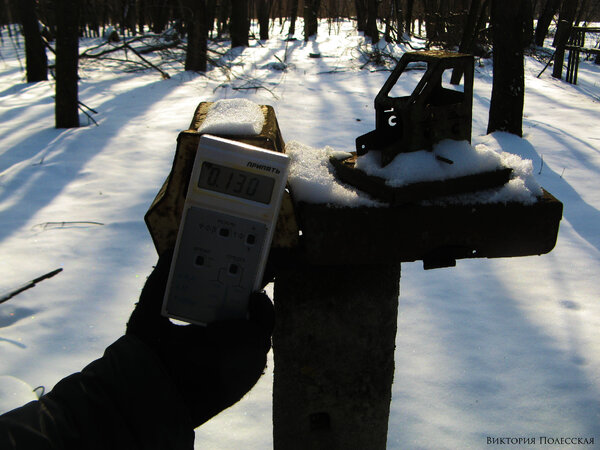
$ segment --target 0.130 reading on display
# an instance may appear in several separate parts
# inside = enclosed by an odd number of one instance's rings
[[[210,162],[203,162],[198,182],[198,187],[205,189],[267,204],[270,202],[274,184],[275,182],[273,178],[235,169]]]

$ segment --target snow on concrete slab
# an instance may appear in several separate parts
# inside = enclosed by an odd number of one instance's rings
[[[503,203],[512,202],[531,204],[536,202],[543,191],[533,175],[532,161],[502,150],[495,140],[490,139],[475,146],[466,141],[445,140],[435,145],[433,151],[425,150],[400,154],[387,166],[381,168],[379,154],[375,150],[357,158],[356,168],[368,174],[385,179],[387,184],[392,187],[400,187],[415,183],[444,180],[511,167],[513,171],[511,180],[505,185],[499,188],[440,198],[435,202],[445,204]],[[356,207],[361,206],[385,206],[372,199],[366,194],[337,180],[333,167],[329,161],[330,157],[348,157],[350,153],[335,151],[332,147],[314,148],[293,140],[286,147],[286,152],[291,158],[291,164],[289,180],[296,200],[317,203]],[[450,164],[436,159],[437,155],[454,162]]]
[[[387,184],[393,187],[399,187],[419,182],[445,180],[478,173],[497,170],[506,167],[500,155],[492,149],[486,146],[472,147],[468,141],[457,141],[448,139],[440,142],[434,146],[433,151],[422,150],[413,152],[399,153],[386,167],[381,167],[380,163],[379,152],[372,151],[357,159],[356,168],[362,170],[368,174],[384,178]],[[436,159],[437,155],[453,162],[453,165]]]
[[[342,184],[335,178],[329,157],[334,155],[335,151],[331,147],[315,148],[295,141],[286,144],[286,154],[291,158],[289,177],[289,181],[295,200],[313,203],[335,204],[341,206],[376,206],[380,204],[358,190],[346,185]]]

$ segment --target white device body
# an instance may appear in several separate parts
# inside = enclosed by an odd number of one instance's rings
[[[289,159],[285,154],[270,151],[242,143],[204,134],[200,139],[190,180],[163,303],[162,314],[167,317],[195,324],[204,325],[220,320],[239,319],[247,317],[248,300],[251,293],[261,288],[262,279],[288,175]]]

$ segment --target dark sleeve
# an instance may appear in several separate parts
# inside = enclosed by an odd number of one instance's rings
[[[106,349],[104,356],[90,364],[79,373],[74,374],[60,381],[50,393],[33,402],[0,416],[0,450],[22,449],[31,450],[45,449],[70,450],[106,449],[117,450],[157,449],[184,450],[193,449],[194,435],[191,420],[180,395],[157,357],[144,343],[132,336],[124,336]]]

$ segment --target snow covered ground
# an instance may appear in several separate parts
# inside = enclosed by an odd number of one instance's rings
[[[238,97],[274,106],[284,139],[319,148],[329,146],[338,151],[353,150],[355,137],[374,129],[373,99],[390,72],[361,70],[358,47],[363,41],[347,23],[322,26],[316,41],[285,41],[282,34],[265,42],[252,41],[250,48],[228,52],[224,59],[233,60],[238,79],[228,79],[217,69],[206,75],[184,72],[179,65],[167,69],[172,78],[165,80],[156,72],[126,73],[120,67],[81,63],[80,100],[97,111],[98,124],[67,130],[54,130],[52,81],[27,85],[12,44],[6,35],[0,53],[0,293],[61,266],[64,271],[0,306],[0,409],[6,410],[32,397],[23,386],[51,388],[56,382],[101,355],[105,347],[119,337],[157,255],[142,218],[171,167],[178,131],[186,129],[198,102]],[[548,70],[538,79],[544,64],[527,57],[524,139],[500,133],[485,137],[492,78],[491,60],[484,60],[476,65],[473,116],[473,144],[488,143],[532,160],[536,181],[565,204],[557,246],[549,255],[512,259],[459,261],[456,268],[423,271],[421,263],[403,264],[396,355],[396,369],[388,437],[389,449],[488,448],[487,438],[537,438],[580,438],[600,440],[600,188],[600,66],[582,62],[577,87],[552,78]],[[271,403],[272,359],[267,373],[245,399],[197,430],[197,449],[267,449],[272,447]],[[244,90],[257,81],[265,88]],[[310,58],[309,53],[320,53],[322,58]],[[277,70],[284,60],[288,70]]]

